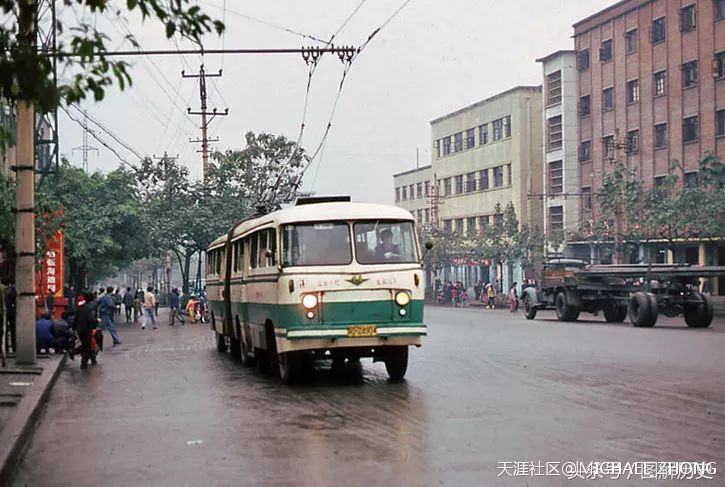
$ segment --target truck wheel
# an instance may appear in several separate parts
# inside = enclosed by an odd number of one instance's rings
[[[525,315],[526,319],[531,320],[535,318],[537,313],[537,309],[532,305],[531,298],[528,294],[524,296],[524,307]]]
[[[629,317],[630,321],[634,327],[652,327],[657,319],[656,301],[653,295],[651,299],[647,293],[637,292],[631,297],[629,305]],[[651,309],[654,302],[655,310]]]
[[[391,381],[399,381],[403,379],[407,370],[408,360],[408,346],[393,346],[389,347],[386,347],[384,361],[387,372]]]
[[[555,302],[557,317],[559,321],[577,321],[580,311],[577,307],[570,305],[567,298],[566,293],[562,291],[557,294]]]
[[[606,321],[612,323],[619,323],[623,322],[626,317],[627,313],[627,307],[620,306],[615,303],[607,303],[602,309]]]
[[[692,304],[685,307],[684,314],[685,321],[688,327],[699,328],[706,328],[712,323],[714,312],[712,302],[709,297],[701,293],[697,293],[698,297],[702,299],[702,302],[697,304]]]

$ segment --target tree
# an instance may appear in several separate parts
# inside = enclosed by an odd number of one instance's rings
[[[104,278],[131,261],[151,253],[145,231],[147,227],[146,217],[137,195],[133,177],[129,172],[119,169],[105,175],[98,173],[86,174],[82,169],[71,166],[67,160],[63,160],[55,177],[46,179],[38,190],[38,200],[48,209],[63,209],[57,218],[57,224],[64,229],[65,241],[65,256],[68,267],[69,281],[79,289],[84,287],[86,279],[93,281]]]
[[[309,160],[305,150],[283,136],[277,136],[270,134],[248,132],[245,137],[246,148],[212,154],[213,163],[210,168],[210,181],[214,181],[214,192],[224,200],[234,199],[247,202],[251,207],[264,206],[266,210],[273,210],[295,198],[305,165]]]

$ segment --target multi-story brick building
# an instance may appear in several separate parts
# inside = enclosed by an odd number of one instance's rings
[[[434,181],[431,164],[423,167],[418,168],[399,173],[394,175],[395,197],[395,204],[411,212],[416,218],[417,223],[424,226],[429,224],[431,220],[431,186]]]
[[[580,191],[596,193],[615,159],[622,159],[639,173],[646,187],[651,187],[669,171],[671,161],[676,160],[686,169],[684,185],[697,180],[698,163],[706,153],[725,155],[725,0],[624,0],[574,24],[574,40],[578,58],[579,121],[578,128]],[[670,259],[709,263],[725,260],[723,247],[706,249],[704,245],[692,242],[681,249],[681,255],[668,255]],[[592,209],[583,204],[580,209],[580,220],[597,218],[596,200]],[[662,261],[668,257],[663,249],[649,248],[650,256]]]

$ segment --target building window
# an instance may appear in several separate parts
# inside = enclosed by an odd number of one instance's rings
[[[480,180],[479,189],[482,190],[488,190],[489,188],[489,170],[485,169],[480,171]]]
[[[654,96],[660,96],[665,95],[666,91],[666,71],[662,70],[654,74]]]
[[[430,183],[429,181],[425,181],[424,184],[424,195],[425,197],[429,197],[430,195]]]
[[[685,173],[684,178],[684,186],[687,188],[697,188],[699,184],[698,179],[698,174],[696,171],[694,172]]]
[[[423,198],[422,187],[422,182],[421,184],[420,182],[416,184],[416,195],[418,199],[419,199]]]
[[[461,235],[464,231],[464,222],[463,218],[458,218],[456,219],[455,220],[455,231]]]
[[[585,95],[580,98],[579,107],[579,113],[580,117],[585,117],[590,115],[591,111],[591,95]]]
[[[663,148],[667,146],[667,124],[665,123],[655,125],[655,135],[654,148],[657,149]]]
[[[605,159],[614,159],[614,136],[606,136],[602,138],[603,148],[603,154]]]
[[[408,187],[404,186],[402,188],[402,200],[405,201],[408,199],[407,194],[407,188]]]
[[[683,81],[683,87],[686,88],[696,85],[698,81],[698,66],[697,61],[691,61],[682,65]]]
[[[725,77],[725,51],[716,54],[714,59],[713,68],[713,77],[718,78]]]
[[[555,105],[561,103],[562,95],[561,75],[561,71],[557,71],[548,75],[547,76],[547,106]]]
[[[653,21],[652,23],[650,35],[652,44],[662,42],[666,39],[666,29],[665,18],[663,17]]]
[[[502,140],[503,136],[503,119],[497,119],[492,122],[493,138],[494,141]]]
[[[660,187],[665,184],[666,178],[666,176],[656,176],[654,179],[654,186],[656,187]]]
[[[451,152],[451,138],[450,136],[443,138],[443,155],[446,156],[450,154]]]
[[[599,53],[600,61],[603,62],[607,62],[612,60],[612,51],[613,53],[612,44],[612,40],[610,39],[602,42]]]
[[[463,149],[463,134],[464,133],[460,132],[454,135],[454,152],[461,152]]]
[[[421,209],[418,209],[416,213],[416,221],[418,224],[422,224],[423,213]]]
[[[630,54],[635,53],[638,49],[638,29],[633,29],[625,32],[625,38],[626,54]]]
[[[499,187],[503,186],[503,181],[504,177],[503,170],[503,166],[498,166],[493,168],[494,186],[495,187]]]
[[[558,161],[553,161],[549,163],[549,193],[553,195],[559,194],[563,193],[563,170],[562,161],[560,160]]]
[[[395,188],[395,201],[398,202],[400,201],[400,188]]]
[[[626,150],[627,154],[630,155],[638,153],[639,149],[639,130],[632,130],[627,133]]]
[[[714,0],[715,8],[715,19],[718,20],[725,18],[725,0]]]
[[[451,196],[452,194],[452,178],[449,177],[444,179],[444,195],[447,196]]]
[[[579,52],[577,57],[578,69],[580,71],[585,71],[589,70],[590,64],[590,53],[589,49],[584,49]]]
[[[440,139],[434,141],[434,153],[436,154],[436,158],[440,158],[441,156],[441,150],[440,143]]]
[[[483,216],[478,217],[479,229],[480,232],[483,232],[489,224],[489,215],[485,215]]]
[[[445,231],[449,232],[449,233],[453,231],[452,222],[452,220],[444,220],[443,222]]]
[[[613,92],[613,88],[608,88],[603,90],[602,97],[602,111],[608,111],[613,109],[614,103]]]
[[[507,169],[507,181],[509,186],[513,185],[512,184],[512,163],[511,165],[510,163],[506,165]]]
[[[471,172],[466,174],[466,178],[465,189],[466,192],[473,192],[477,190],[477,185],[476,174],[475,172]]]
[[[550,231],[554,232],[558,232],[563,231],[563,206],[554,206],[549,208],[549,225]]]
[[[456,194],[460,194],[464,192],[463,189],[463,175],[457,175],[459,176],[455,176],[455,184]]]
[[[699,125],[699,121],[697,116],[692,116],[694,117],[685,118],[683,122],[683,143],[693,142],[698,140]]]
[[[627,83],[627,103],[635,103],[639,102],[640,95],[639,84],[639,80],[632,80]]]
[[[716,121],[717,125],[716,129],[717,131],[716,133],[718,137],[725,136],[725,110],[720,110],[716,112]]]
[[[475,147],[475,129],[468,129],[466,132],[466,149],[470,149],[474,147]]]
[[[507,138],[511,137],[511,116],[507,116],[503,118],[503,133],[505,138]]]
[[[479,127],[479,145],[483,145],[488,144],[489,141],[488,136],[488,124],[484,124],[480,126]]]
[[[579,161],[582,162],[589,161],[591,158],[591,141],[582,141],[579,150]]]
[[[592,208],[592,202],[591,187],[584,187],[581,189],[582,197],[582,208],[585,210],[591,210]]]
[[[497,226],[499,226],[503,224],[504,219],[504,215],[501,213],[493,215],[494,223]]]
[[[466,220],[466,232],[470,234],[472,234],[476,232],[476,217],[467,217]]]
[[[428,208],[427,207],[424,211],[424,223],[428,224],[430,221],[430,209]]]
[[[560,116],[550,117],[547,121],[548,135],[548,150],[554,150],[562,148],[562,117]]]
[[[696,26],[696,13],[695,4],[691,4],[680,9],[680,31],[684,33],[694,30]]]

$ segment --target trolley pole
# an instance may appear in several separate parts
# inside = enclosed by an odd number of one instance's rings
[[[34,273],[35,267],[35,234],[34,193],[35,187],[34,108],[31,102],[23,100],[17,100],[17,163],[13,169],[16,173],[16,273],[17,298],[16,303],[16,363],[21,364],[34,364],[36,360],[35,313],[36,296]],[[18,1],[19,42],[20,49],[30,51],[35,49],[35,17],[37,9],[37,1],[31,0]]]

